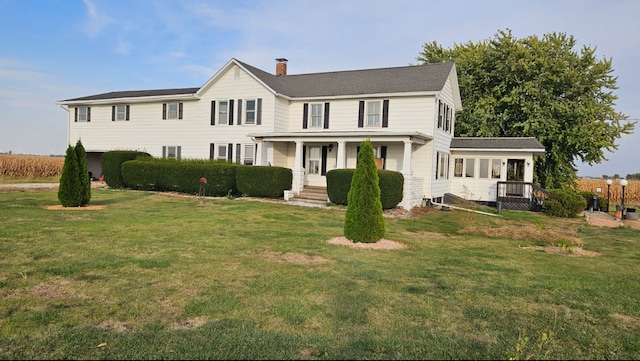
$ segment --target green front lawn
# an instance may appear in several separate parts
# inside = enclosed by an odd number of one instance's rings
[[[412,219],[386,218],[386,238],[404,243],[408,247],[395,250],[367,250],[329,244],[327,240],[342,235],[344,208],[308,208],[244,199],[211,199],[96,188],[90,205],[105,207],[97,210],[50,210],[45,207],[57,204],[57,191],[0,192],[0,359],[503,359],[507,358],[588,359],[640,359],[640,230],[589,227],[583,220],[556,220],[540,214],[503,211],[504,219],[459,211],[432,211]],[[557,246],[547,252],[539,246]]]

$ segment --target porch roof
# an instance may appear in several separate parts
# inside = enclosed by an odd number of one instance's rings
[[[530,152],[536,155],[545,155],[545,147],[536,138],[530,137],[456,137],[451,140],[450,149],[453,151],[489,151]]]
[[[264,141],[277,142],[292,142],[296,141],[313,142],[325,142],[329,141],[334,142],[342,141],[349,142],[361,142],[366,139],[370,139],[373,142],[392,142],[396,141],[399,142],[410,141],[417,144],[424,144],[434,138],[421,132],[391,132],[353,131],[320,131],[318,132],[282,132],[252,133],[248,134],[249,137],[256,138],[260,138]]]

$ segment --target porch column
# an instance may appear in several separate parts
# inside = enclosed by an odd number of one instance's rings
[[[302,163],[304,141],[296,141],[295,144],[296,144],[294,160],[294,165],[292,171],[292,190],[296,195],[303,189],[304,185],[304,174],[305,172]]]
[[[404,141],[403,164],[401,173],[402,173],[404,177],[403,194],[403,198],[399,206],[400,206],[408,210],[412,208],[413,205],[416,201],[416,196],[413,191],[412,186],[413,181],[412,176],[412,169],[411,165],[412,157],[412,147],[413,143],[411,138]]]
[[[337,159],[336,168],[338,169],[342,169],[346,168],[346,142],[344,141],[338,141],[337,144],[338,144],[337,149]]]
[[[263,146],[264,142],[262,138],[256,138],[256,159],[255,164],[259,166],[263,165]]]
[[[405,139],[404,144],[403,163],[402,172],[405,177],[412,174],[411,162],[412,158],[412,144],[413,144],[412,140],[406,140]]]

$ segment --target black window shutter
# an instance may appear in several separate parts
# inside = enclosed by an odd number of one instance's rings
[[[241,144],[237,143],[239,144],[236,144],[236,163],[240,163],[241,159],[240,160],[241,152]]]
[[[232,161],[233,159],[233,144],[231,143],[228,144],[227,153],[227,159],[228,161]]]
[[[324,108],[324,123],[323,128],[325,129],[329,129],[329,111],[330,107],[328,102],[326,102]]]
[[[359,154],[360,150],[360,146],[357,146],[356,159],[356,166],[358,163]]]
[[[163,146],[162,149],[162,158],[166,158],[166,146]]]
[[[167,119],[166,116],[167,104],[165,103],[163,103],[162,108],[162,118],[163,120]]]
[[[177,146],[176,155],[177,159],[181,159],[181,146]]]
[[[388,120],[389,114],[388,116],[389,106],[389,100],[383,100],[383,104],[382,125],[383,128],[387,128],[388,126]]]
[[[262,106],[262,100],[263,99],[259,98],[257,100],[257,106],[256,123],[257,125],[261,125]]]
[[[215,101],[211,101],[211,118],[210,123],[211,125],[215,125],[215,117],[216,107],[216,103]]]
[[[234,100],[232,99],[230,100],[229,100],[228,119],[228,125],[233,125],[234,111]]]
[[[364,111],[365,103],[364,101],[360,101],[359,103],[358,122],[358,127],[360,128],[364,127]]]
[[[237,114],[237,124],[240,125],[241,125],[242,121],[242,99],[238,99],[237,103],[238,107]]]
[[[214,159],[215,144],[214,143],[210,143],[210,152],[209,159]]]
[[[322,150],[321,167],[321,174],[322,176],[326,175],[327,161],[327,157],[328,147],[326,146],[322,146]]]
[[[130,106],[128,105],[126,105],[126,116],[125,120],[128,121],[130,120]]]
[[[303,146],[302,163],[302,167],[305,168],[306,164],[306,148],[308,147],[304,146]]]
[[[308,103],[304,103],[303,106],[303,118],[302,127],[303,129],[307,129],[308,127]]]
[[[440,158],[439,156],[440,152],[436,152],[436,166],[435,179],[438,179],[439,163],[439,158]]]
[[[386,162],[387,150],[387,146],[381,146],[380,151],[380,158],[384,159],[383,160],[383,169],[386,169]]]
[[[112,106],[112,121],[116,121],[115,120],[116,107],[114,106]]]
[[[91,120],[91,107],[87,107],[87,122],[90,122]]]
[[[178,119],[183,119],[183,103],[179,103],[178,110]]]
[[[78,120],[78,109],[76,106],[74,109],[74,122],[77,122]]]

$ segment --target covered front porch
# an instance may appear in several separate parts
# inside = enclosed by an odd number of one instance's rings
[[[374,155],[378,168],[401,172],[405,179],[403,200],[400,206],[409,207],[414,205],[422,199],[422,189],[414,195],[412,190],[416,184],[412,167],[414,152],[414,146],[423,146],[432,138],[420,133],[410,133],[342,132],[320,132],[316,133],[284,133],[250,134],[256,144],[256,165],[270,165],[286,167],[292,169],[293,179],[291,192],[295,195],[299,194],[306,186],[321,187],[326,187],[326,173],[332,169],[355,168],[360,144],[369,138],[374,148]]]

